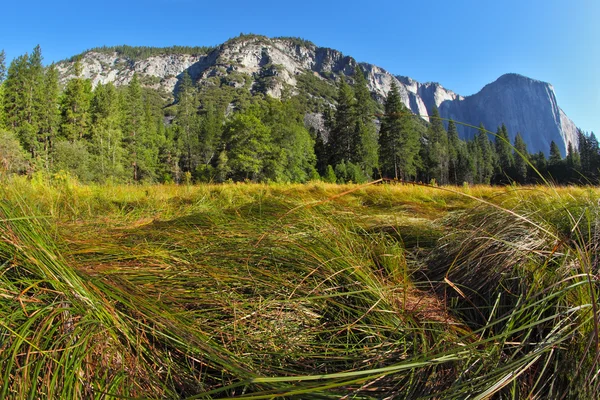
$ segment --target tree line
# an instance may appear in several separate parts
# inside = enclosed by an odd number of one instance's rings
[[[55,65],[44,67],[39,45],[31,53],[15,58],[6,69],[4,52],[0,52],[0,173],[51,174],[66,172],[85,182],[202,182],[251,181],[300,182],[319,179],[331,182],[364,182],[381,177],[441,184],[481,184],[536,183],[546,176],[559,183],[597,183],[600,164],[600,151],[596,136],[579,131],[579,147],[569,144],[567,156],[563,158],[556,143],[551,143],[548,159],[543,152],[530,155],[520,133],[511,144],[505,125],[498,127],[495,136],[481,126],[472,140],[460,140],[455,122],[441,120],[437,109],[433,109],[428,123],[411,113],[403,104],[397,86],[393,85],[383,106],[373,100],[363,71],[357,66],[353,75],[338,79],[334,106],[324,107],[324,129],[305,128],[304,117],[308,112],[323,111],[322,104],[314,101],[316,93],[294,93],[290,90],[279,99],[270,98],[248,77],[213,77],[196,85],[186,71],[182,74],[174,100],[155,90],[143,87],[136,73],[128,85],[99,84],[93,89],[90,80],[83,78],[79,62],[75,63],[75,77],[61,87]]]

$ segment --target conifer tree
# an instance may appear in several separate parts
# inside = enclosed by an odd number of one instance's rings
[[[6,123],[17,135],[24,149],[30,153],[33,159],[36,159],[41,145],[38,140],[40,118],[39,114],[42,108],[42,101],[44,86],[44,70],[42,64],[41,48],[37,45],[31,55],[26,54],[13,60],[9,66],[6,81],[4,85],[4,106]]]
[[[441,119],[437,107],[433,107],[431,111],[430,122],[427,132],[427,136],[423,142],[424,149],[423,153],[424,169],[426,180],[432,179],[441,184],[448,184],[449,165],[448,140],[448,136],[445,130]]]
[[[551,141],[550,148],[550,154],[549,159],[548,161],[550,165],[557,165],[561,163],[562,159],[562,158],[559,147],[558,146],[554,141]]]
[[[459,160],[459,154],[460,148],[462,144],[458,136],[458,132],[454,121],[450,120],[448,123],[448,128],[447,132],[448,140],[448,158],[449,162],[448,171],[448,175],[449,183],[454,184],[459,184],[463,182],[458,178],[459,174],[458,168]]]
[[[356,120],[355,135],[360,139],[359,153],[357,161],[366,177],[370,180],[378,166],[378,154],[377,131],[374,121],[375,105],[367,85],[367,81],[360,67],[357,65],[354,72],[354,95],[356,100],[355,105]]]
[[[356,133],[356,122],[357,124],[355,105],[354,92],[342,77],[339,87],[337,97],[337,104],[329,134],[328,151],[331,165],[337,165],[343,161],[348,162],[356,162],[360,149],[360,139]]]
[[[40,119],[39,124],[38,141],[42,144],[40,151],[43,158],[43,162],[44,168],[48,171],[50,168],[50,155],[54,141],[58,133],[60,122],[59,97],[60,95],[58,72],[55,66],[52,65],[45,70],[42,94],[40,105],[39,116]]]
[[[82,77],[82,69],[80,63],[76,61],[75,66],[75,72],[76,76],[67,83],[61,102],[61,137],[73,143],[86,137],[87,139],[90,132],[90,124],[91,120],[90,107],[92,95],[91,86],[91,81]]]
[[[124,171],[122,163],[123,159],[123,135],[120,124],[122,118],[120,104],[119,94],[112,83],[105,84],[107,85],[100,84],[94,89],[91,105],[92,135],[91,136],[90,151],[96,158],[95,164],[102,181],[105,177],[110,176],[117,179],[124,178]]]
[[[3,83],[5,79],[6,75],[5,53],[3,49],[0,52],[0,129],[5,128],[4,97],[4,87]]]
[[[504,123],[502,126],[498,128],[495,138],[495,149],[497,157],[497,162],[496,164],[494,182],[497,183],[508,183],[507,178],[513,174],[514,164],[514,158],[507,129]]]
[[[529,157],[526,145],[520,133],[517,133],[515,137],[514,146],[514,158],[515,180],[519,183],[523,184],[527,182],[528,160]]]
[[[181,153],[180,160],[182,163],[182,171],[191,173],[196,170],[199,163],[200,150],[199,147],[199,127],[198,104],[190,75],[185,70],[177,95],[177,116],[175,120],[175,124],[177,128],[177,137],[179,148]]]
[[[231,175],[234,179],[241,180],[247,179],[252,180],[262,180],[264,177],[265,160],[272,149],[271,136],[269,130],[256,115],[254,109],[243,113],[237,113],[226,125],[224,132],[224,139],[226,146],[226,152],[221,154],[219,157],[218,169],[222,171],[230,171]]]
[[[489,184],[493,174],[494,156],[491,144],[483,124],[480,125],[478,133],[474,140],[475,144],[475,164],[476,172],[475,183]]]
[[[204,106],[203,114],[200,118],[199,129],[199,137],[200,161],[202,165],[202,169],[208,171],[215,162],[218,155],[218,145],[221,139],[223,128],[223,122],[224,114],[218,110],[215,104],[211,102],[207,102]]]
[[[379,162],[383,176],[409,180],[415,177],[416,173],[416,157],[419,146],[418,135],[413,126],[413,122],[409,111],[401,102],[397,85],[393,81],[391,88],[385,103],[385,114],[382,120],[379,141]]]
[[[2,50],[0,50],[0,83],[1,85],[6,76],[6,67],[5,52],[2,48]]]
[[[134,181],[139,181],[143,177],[140,168],[140,149],[142,144],[144,113],[142,91],[137,74],[135,74],[133,76],[127,88],[124,96],[122,129],[124,136],[125,147],[132,173],[132,177]]]

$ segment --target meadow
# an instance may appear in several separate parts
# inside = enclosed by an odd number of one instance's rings
[[[36,176],[31,180],[16,176],[0,182],[0,399],[136,398],[205,399],[215,398],[448,399],[596,399],[599,392],[599,292],[598,250],[600,243],[600,190],[592,187],[510,186],[433,187],[401,184],[338,185],[316,182],[307,184],[137,185],[80,185],[65,175],[48,179]]]

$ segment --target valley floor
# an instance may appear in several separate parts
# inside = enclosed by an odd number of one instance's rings
[[[597,188],[510,187],[434,187],[386,184],[356,186],[313,183],[302,185],[239,184],[188,186],[83,186],[68,180],[28,181],[15,178],[0,185],[0,233],[0,398],[278,398],[569,398],[597,398],[600,351],[598,340],[598,264],[600,192]]]

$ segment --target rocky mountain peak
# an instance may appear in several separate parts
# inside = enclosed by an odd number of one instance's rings
[[[274,97],[280,97],[286,89],[299,90],[298,79],[306,74],[333,86],[342,76],[350,77],[358,64],[365,73],[372,96],[382,102],[391,88],[392,82],[396,82],[403,103],[416,114],[427,120],[432,107],[437,107],[442,117],[477,126],[482,122],[488,130],[495,131],[496,127],[505,122],[513,140],[517,132],[522,132],[530,152],[543,151],[547,153],[550,141],[554,140],[564,153],[568,143],[578,144],[575,125],[558,106],[552,85],[515,74],[505,74],[476,94],[464,97],[446,89],[438,83],[420,83],[407,76],[395,76],[382,68],[368,63],[360,63],[336,50],[317,46],[311,42],[296,38],[270,38],[258,35],[241,35],[213,48],[202,48],[187,52],[158,51],[146,57],[131,57],[109,48],[90,50],[79,57],[84,77],[91,79],[93,85],[112,82],[116,85],[128,84],[134,73],[138,74],[141,84],[173,95],[184,72],[188,72],[194,82],[201,84],[222,84],[262,91]],[[63,83],[74,76],[73,60],[57,64]],[[458,124],[459,133],[463,138],[472,137],[475,131]]]

